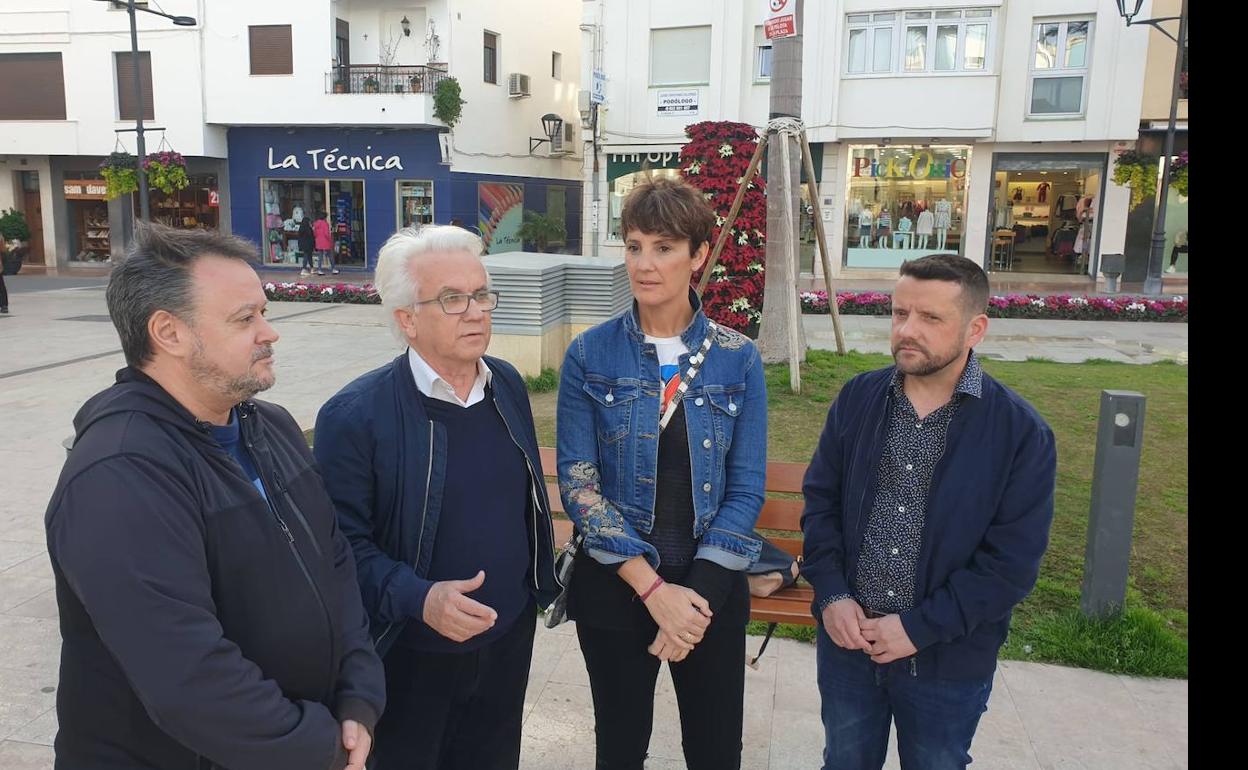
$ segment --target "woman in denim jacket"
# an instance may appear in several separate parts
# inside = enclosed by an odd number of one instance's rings
[[[752,531],[764,499],[766,451],[766,395],[761,358],[749,338],[707,320],[689,280],[706,262],[716,216],[699,192],[683,180],[663,178],[637,186],[625,201],[620,221],[634,304],[630,311],[584,332],[573,341],[563,362],[558,402],[558,472],[563,503],[585,541],[576,558],[567,600],[589,674],[595,710],[597,770],[640,770],[647,753],[653,717],[654,688],[661,661],[668,661],[679,704],[684,752],[689,770],[740,768],[748,589],[745,571],[758,557],[761,545]],[[675,403],[665,429],[659,427],[669,403]]]

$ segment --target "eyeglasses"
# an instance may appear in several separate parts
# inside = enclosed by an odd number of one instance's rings
[[[413,305],[421,305],[439,302],[445,314],[456,315],[467,312],[470,300],[475,301],[482,312],[492,311],[498,306],[500,294],[498,290],[480,290],[473,293],[455,293],[445,294],[433,299],[416,302]]]

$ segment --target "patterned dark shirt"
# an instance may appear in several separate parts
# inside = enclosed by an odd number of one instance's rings
[[[928,494],[936,467],[944,452],[949,426],[961,402],[968,397],[981,398],[983,370],[972,351],[950,401],[920,420],[904,389],[904,374],[896,371],[892,384],[894,398],[878,472],[877,490],[864,535],[853,592],[855,600],[864,608],[883,613],[900,613],[916,605],[915,580]],[[839,595],[826,599],[823,606],[848,596]]]

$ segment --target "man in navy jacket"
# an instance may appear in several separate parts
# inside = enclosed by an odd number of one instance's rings
[[[338,512],[340,525],[354,549],[363,599],[385,665],[388,707],[377,727],[376,770],[511,769],[518,767],[522,717],[538,606],[547,606],[558,593],[549,505],[527,393],[519,372],[504,360],[483,355],[490,342],[491,313],[499,301],[479,257],[483,246],[478,236],[452,225],[399,230],[380,250],[376,274],[378,290],[395,334],[409,348],[393,361],[350,382],[321,409],[316,423],[315,452]]]
[[[941,254],[903,263],[894,294],[891,340],[895,366],[857,376],[845,384],[831,408],[804,482],[804,575],[814,587],[813,614],[824,632],[818,635],[817,666],[825,735],[824,770],[879,770],[885,759],[891,720],[896,719],[902,768],[965,768],[980,715],[986,709],[998,652],[1006,637],[1012,609],[1034,587],[1053,515],[1056,453],[1052,431],[1029,403],[982,371],[973,350],[987,332],[988,280],[981,268],[963,257]]]

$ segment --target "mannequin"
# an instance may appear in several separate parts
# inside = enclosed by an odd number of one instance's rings
[[[945,251],[947,231],[951,225],[951,217],[952,207],[950,203],[947,199],[942,198],[934,205],[935,219],[934,224],[937,240],[937,249],[941,251]]]
[[[935,217],[933,213],[929,210],[924,210],[918,216],[916,230],[916,238],[917,242],[915,247],[919,249],[928,249],[929,238],[932,234]]]
[[[899,248],[903,246],[910,249],[912,246],[911,238],[912,222],[910,218],[904,216],[899,220],[897,228],[893,235],[893,248]]]
[[[871,248],[871,237],[873,217],[872,210],[868,207],[864,207],[859,214],[858,221],[858,248]]]
[[[877,218],[877,228],[876,233],[877,245],[882,248],[888,248],[888,242],[892,225],[890,210],[885,206],[881,206]]]

